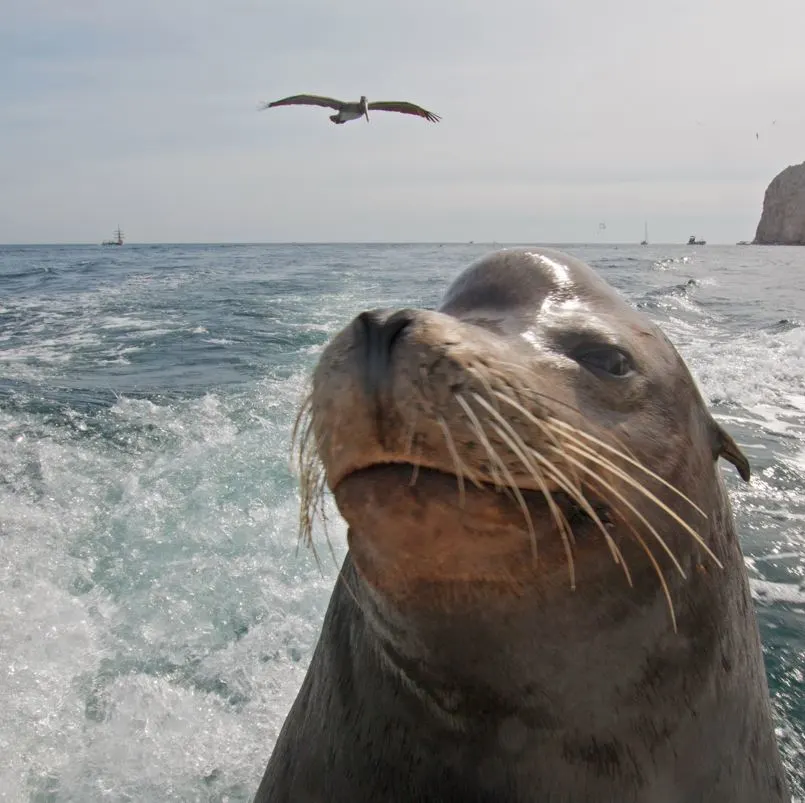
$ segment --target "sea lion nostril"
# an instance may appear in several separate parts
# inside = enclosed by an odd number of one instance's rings
[[[403,330],[413,321],[414,315],[413,311],[405,309],[389,314],[385,309],[376,309],[363,312],[356,317],[362,324],[366,338],[371,341],[377,340],[379,345],[391,346],[398,335]]]
[[[414,319],[414,313],[409,310],[401,310],[390,315],[384,310],[372,310],[361,313],[358,317],[363,329],[363,338],[366,351],[366,391],[373,395],[386,380],[391,353],[398,338]]]
[[[402,310],[392,315],[388,320],[384,328],[387,338],[387,346],[390,353],[400,336],[409,325],[413,322],[414,316],[412,312],[408,310]]]
[[[384,309],[375,309],[362,312],[357,316],[357,320],[363,325],[364,330],[367,334],[372,331],[381,329],[386,321],[390,316],[389,312]]]

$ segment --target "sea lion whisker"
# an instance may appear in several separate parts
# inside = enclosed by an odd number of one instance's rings
[[[495,466],[495,461],[502,463],[501,459],[490,442],[480,421],[471,407],[461,394],[455,394],[455,398],[457,402],[462,408],[469,419],[471,428],[485,449],[490,458],[490,474],[496,487],[505,487],[505,483],[501,482],[501,477]]]
[[[473,393],[474,398],[480,404],[503,426],[508,433],[510,437],[518,446],[519,452],[515,452],[523,464],[538,484],[543,493],[550,496],[549,492],[540,471],[539,467],[529,461],[527,454],[529,448],[522,438],[511,425],[503,416],[498,409],[494,408],[488,401],[478,394]],[[507,445],[511,446],[507,440]]]
[[[316,443],[311,433],[304,452],[301,453],[298,467],[298,471],[300,475],[300,481],[304,482],[309,479],[314,479],[324,472],[324,467],[319,461]]]
[[[531,451],[534,456],[546,461],[546,472],[550,478],[566,492],[572,501],[578,504],[591,518],[600,529],[616,565],[621,565],[628,584],[632,588],[633,583],[627,563],[621,551],[580,489],[569,482],[566,476],[536,451],[532,449]],[[576,539],[568,522],[568,526],[574,545]]]
[[[506,466],[504,470],[509,482],[509,486],[516,497],[525,517],[532,547],[532,552],[535,562],[538,560],[538,550],[536,533],[531,516],[521,492],[508,468]],[[489,422],[500,438],[506,443],[514,454],[517,455],[517,448],[513,441],[511,441],[501,427],[493,422]],[[571,568],[570,581],[572,586],[575,590],[575,573]],[[551,496],[548,492],[546,499]],[[557,515],[554,513],[555,521]]]
[[[296,465],[300,470],[310,458],[310,453],[313,421],[311,396],[304,403],[295,419],[292,431],[290,447],[291,458],[296,457]]]
[[[722,563],[703,539],[701,535],[697,532],[674,511],[660,499],[627,473],[623,471],[609,461],[603,459],[600,455],[582,447],[567,444],[566,448],[584,456],[612,472],[617,476],[622,479],[667,513],[672,518],[684,528],[707,553],[719,568],[723,568]]]
[[[707,519],[707,516],[697,504],[672,484],[643,465],[641,461],[616,449],[609,444],[566,422],[556,419],[551,419],[550,425],[556,427],[557,423],[564,428],[563,437],[579,446],[591,454],[596,454],[600,460],[605,460],[614,471],[617,465],[593,449],[590,443],[585,443],[566,430],[569,430],[616,455],[622,458],[667,487]]]
[[[592,506],[584,495],[582,489],[572,483],[562,471],[555,466],[543,455],[533,448],[529,450],[534,458],[542,462],[554,481],[575,501],[594,522],[602,534],[616,564],[621,565],[629,585],[633,585],[631,575],[622,552],[614,541]]]
[[[479,382],[487,393],[487,397],[493,401],[497,410],[497,403],[495,400],[495,392],[487,376],[485,376],[483,371],[479,371],[474,365],[470,365],[467,369],[467,373]]]
[[[540,467],[531,462],[528,456],[530,449],[519,434],[503,416],[489,405],[481,397],[476,395],[476,400],[484,406],[505,428],[511,440],[506,439],[507,445],[520,460],[539,486],[560,531],[568,558],[571,576],[571,585],[575,590],[575,571],[572,553],[571,544],[575,543],[575,537],[571,527],[564,514],[555,501],[545,482]],[[548,463],[552,470],[557,468]],[[496,430],[501,434],[497,425]]]
[[[304,440],[299,450],[298,456],[297,469],[300,473],[304,473],[314,471],[319,463],[317,445],[317,441],[314,434],[312,423],[307,426],[303,436]]]
[[[633,586],[631,574],[626,561],[620,549],[609,533],[592,506],[584,495],[580,487],[572,483],[562,471],[536,450],[531,449],[532,456],[544,462],[549,476],[567,493],[571,500],[578,504],[596,524],[603,536],[616,565],[621,566],[629,586]],[[572,527],[570,531],[572,536]]]
[[[575,590],[575,568],[571,544],[573,538],[572,529],[553,498],[538,467],[529,460],[527,452],[528,448],[517,433],[505,419],[489,402],[479,395],[474,393],[473,395],[477,402],[499,421],[502,426],[490,421],[500,437],[505,441],[514,454],[518,457],[537,483],[550,509],[561,535],[568,560],[569,577],[571,588]],[[534,534],[534,547],[536,555],[536,538]]]
[[[455,439],[451,437],[455,459],[458,462],[465,476],[474,486],[480,490],[484,490],[484,484],[477,471],[462,460],[455,445]],[[443,431],[450,435],[449,424],[442,418]],[[454,397],[458,397],[459,394],[454,394]]]
[[[497,457],[501,470],[507,482],[507,486],[514,495],[518,504],[524,515],[528,530],[532,548],[532,554],[535,561],[538,561],[538,551],[536,533],[530,513],[520,490],[504,461],[493,450],[493,454]],[[473,393],[476,399],[481,399],[478,395]],[[490,410],[492,406],[487,405]]]
[[[483,425],[470,408],[468,408],[471,415],[470,422],[470,427],[472,431],[486,447],[489,460],[489,471],[493,478],[494,486],[497,491],[502,493],[515,503],[520,504],[512,488],[513,477],[507,470],[505,463],[487,435]],[[467,400],[463,400],[465,405]]]
[[[324,477],[309,476],[306,482],[300,482],[301,495],[300,506],[300,522],[297,546],[302,543],[311,550],[319,570],[323,571],[317,550],[313,538],[313,526],[317,515],[321,518],[325,537],[329,544],[329,537],[327,533],[327,520],[319,500],[323,497]]]
[[[555,446],[561,449],[562,443],[557,436],[556,430],[550,427],[544,422],[540,420],[517,401],[504,394],[496,392],[499,398],[511,406],[537,427],[544,434],[552,440]],[[578,477],[574,476],[576,486],[580,485]]]
[[[454,464],[459,491],[460,507],[464,508],[466,505],[466,498],[464,480],[464,476],[462,468],[462,462],[457,453],[454,441],[446,424],[443,418],[440,415],[437,420],[442,430],[448,450],[449,451]]]
[[[324,534],[334,565],[338,564],[329,534],[328,525],[329,521],[326,510],[326,473],[319,457],[325,438],[315,438],[314,420],[310,406],[306,400],[296,419],[292,436],[292,442],[297,447],[300,496],[300,517],[297,543],[303,543],[311,550],[319,570],[324,571],[313,538],[313,527],[317,517],[321,520]]]
[[[407,455],[411,455],[413,448],[413,444],[416,433],[417,415],[416,412],[411,418],[404,442],[405,443],[404,452]]]
[[[337,568],[339,567],[338,560],[335,553],[328,528],[328,524],[329,520],[326,511],[326,497],[324,491],[326,485],[324,481],[322,484],[321,501],[321,514],[322,526],[324,533],[326,543],[334,564]]]
[[[615,513],[631,532],[649,559],[654,569],[656,575],[660,583],[667,602],[669,612],[674,632],[678,632],[677,623],[672,599],[668,585],[661,568],[657,560],[649,546],[644,539],[630,521],[619,511],[615,509]]]
[[[310,523],[309,538],[309,542],[312,546],[312,536],[313,522],[318,517],[321,521],[326,532],[328,520],[326,509],[325,495],[326,491],[326,477],[323,471],[310,474],[309,499]]]
[[[298,439],[303,420],[308,427],[312,418],[313,394],[311,389],[306,395],[301,403],[293,424],[291,433],[290,446],[292,453],[295,449],[298,444]]]
[[[412,471],[411,476],[409,480],[409,487],[414,487],[417,481],[419,475],[421,455],[421,447],[418,447],[416,458],[412,459]]]
[[[537,399],[542,402],[551,402],[572,412],[579,416],[583,416],[581,410],[575,405],[546,393],[532,388],[523,388],[519,391],[522,396],[528,398]],[[622,456],[630,456],[634,458],[631,451],[626,443],[614,433],[610,432],[609,437],[624,450]],[[566,425],[575,429],[571,424]]]
[[[306,540],[308,548],[312,551],[318,567],[323,575],[323,570],[313,538],[313,525],[317,517],[321,521],[324,538],[334,565],[339,572],[340,570],[329,529],[330,519],[327,513],[326,504],[326,490],[327,486],[326,475],[322,470],[317,480],[315,492],[316,501],[313,514],[309,520],[308,531]]]
[[[616,561],[623,569],[627,582],[630,587],[634,585],[629,567],[624,555],[612,537],[607,532],[606,542],[611,552],[614,552],[617,556]]]
[[[597,474],[590,468],[569,455],[565,455],[565,459],[576,462],[581,471],[596,479],[605,489],[609,493],[615,496],[634,513],[654,536],[669,556],[683,578],[687,578],[684,570],[678,560],[664,540],[646,518],[638,511],[636,507],[610,484]]]
[[[300,500],[300,512],[299,539],[307,543],[312,529],[312,518],[315,514],[317,488],[318,480],[313,471],[306,468],[300,472],[299,486]]]
[[[547,503],[560,534],[568,562],[569,582],[572,590],[576,589],[575,563],[572,549],[572,545],[575,541],[572,529],[563,511],[558,506],[546,484],[539,468],[530,462],[526,450],[528,449],[516,433],[511,437],[495,422],[490,421],[491,425],[502,439],[506,442],[512,452],[518,457],[529,472],[536,480]],[[522,443],[522,449],[516,442],[517,438]]]
[[[309,431],[305,433],[305,441],[302,447],[299,451],[296,465],[291,464],[290,468],[291,472],[298,474],[300,480],[303,484],[311,476],[315,473],[318,462],[318,456],[315,450],[315,445],[309,442],[313,440],[312,435]]]
[[[707,515],[697,504],[672,484],[654,472],[649,469],[639,461],[632,457],[616,449],[610,445],[596,437],[560,419],[550,418],[549,421],[552,425],[559,426],[571,430],[578,435],[615,454],[658,481],[667,487],[689,504],[707,520]]]

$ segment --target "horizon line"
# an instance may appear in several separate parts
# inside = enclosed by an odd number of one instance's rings
[[[645,245],[635,241],[582,241],[534,240],[523,239],[502,241],[492,240],[468,241],[444,240],[278,240],[254,241],[250,240],[212,241],[137,241],[127,242],[123,245],[103,246],[98,242],[0,242],[0,248],[19,247],[93,247],[120,248],[136,246],[311,246],[338,245],[498,245],[573,246],[631,246],[646,247],[689,246],[688,242],[652,242]],[[750,240],[737,242],[725,241],[705,241],[705,245],[723,246],[744,245],[759,245]]]

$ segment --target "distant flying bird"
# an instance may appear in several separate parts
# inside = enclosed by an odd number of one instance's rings
[[[439,116],[412,103],[396,101],[379,101],[368,103],[366,96],[362,96],[358,102],[346,102],[322,96],[301,94],[275,101],[262,103],[258,106],[258,110],[264,110],[272,107],[288,105],[308,105],[332,108],[337,110],[337,114],[332,115],[328,118],[336,124],[342,124],[346,122],[358,119],[364,115],[369,122],[368,110],[373,110],[398,112],[422,117],[432,122],[436,122],[440,120]]]

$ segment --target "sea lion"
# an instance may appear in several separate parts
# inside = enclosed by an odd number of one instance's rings
[[[273,803],[546,803],[695,803],[767,803],[790,800],[775,737],[756,618],[718,459],[723,456],[748,482],[751,468],[738,446],[710,415],[687,368],[664,334],[581,261],[554,250],[519,249],[494,253],[468,268],[449,287],[438,310],[371,311],[360,314],[332,340],[321,356],[301,418],[300,455],[303,530],[307,535],[326,482],[348,526],[348,549],[305,680],[276,742],[255,800]]]

